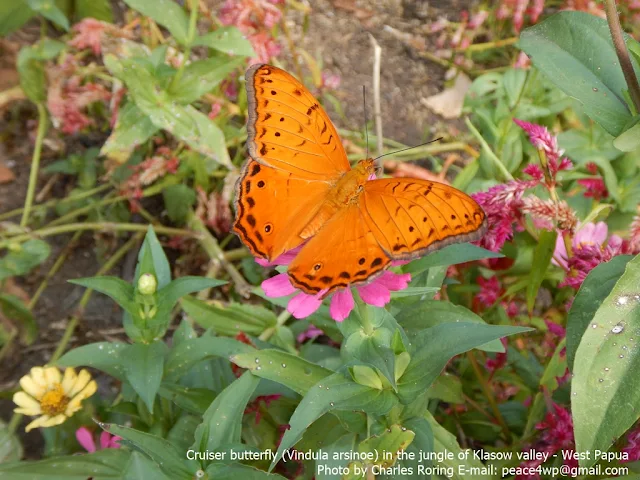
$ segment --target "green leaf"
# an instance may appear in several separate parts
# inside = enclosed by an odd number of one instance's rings
[[[636,123],[635,125],[621,133],[619,136],[614,139],[613,144],[616,148],[624,152],[631,152],[636,150],[640,145],[640,123]]]
[[[196,414],[202,415],[214,400],[215,393],[208,389],[200,388],[192,388],[164,382],[159,389],[159,395],[170,400],[183,409]]]
[[[375,435],[364,440],[358,447],[358,452],[372,452],[379,457],[370,464],[381,466],[384,468],[388,468],[394,465],[397,459],[397,452],[406,450],[407,446],[412,443],[415,433],[409,429],[396,424],[392,425],[379,435]]]
[[[232,55],[240,57],[255,57],[256,55],[251,43],[239,29],[233,26],[219,28],[214,31],[201,36],[196,37],[193,43],[194,45],[207,47]]]
[[[488,325],[466,322],[440,324],[419,333],[413,341],[415,351],[411,355],[411,361],[404,374],[398,381],[398,394],[403,403],[408,404],[431,385],[452,357],[495,339],[532,330],[524,327],[502,326]]]
[[[305,395],[311,387],[332,374],[333,372],[299,357],[279,350],[271,349],[266,349],[232,356],[231,361],[240,367],[249,369],[254,375],[277,382],[290,388],[301,395]]]
[[[148,457],[160,467],[164,473],[172,479],[180,480],[178,479],[191,480],[199,466],[197,462],[193,460],[187,460],[185,453],[177,450],[173,445],[163,438],[127,427],[114,424],[110,424],[100,423],[101,428],[110,433],[122,437],[128,443]]]
[[[570,97],[574,98],[583,105],[586,114],[614,136],[619,136],[631,118],[631,114],[624,100],[625,92],[627,88],[623,73],[618,63],[607,22],[603,19],[584,12],[561,12],[550,17],[536,25],[523,31],[519,41],[519,47],[527,53],[536,67],[546,75],[548,79]]]
[[[165,376],[168,378],[178,378],[185,373],[196,364],[205,359],[217,357],[228,358],[232,355],[240,353],[246,353],[253,352],[255,348],[231,338],[204,336],[203,337],[186,340],[178,345],[173,347],[168,354],[165,365]]]
[[[157,293],[159,301],[158,306],[158,310],[167,309],[172,309],[175,304],[184,296],[204,289],[211,288],[226,284],[226,281],[202,277],[190,276],[185,276],[174,280],[164,288],[160,289]]]
[[[398,461],[399,464],[412,468],[413,475],[406,478],[420,478],[429,479],[430,475],[418,475],[418,465],[422,465],[426,468],[432,467],[431,460],[424,460],[420,461],[420,455],[427,455],[434,451],[434,437],[433,432],[429,423],[425,418],[412,418],[402,423],[405,427],[414,432],[415,436],[411,444],[408,446],[407,451],[414,454],[414,460],[407,459]]]
[[[405,330],[410,338],[417,335],[423,330],[443,323],[470,322],[485,324],[485,321],[481,317],[464,307],[442,300],[422,300],[403,309],[396,314],[396,320]],[[489,352],[504,352],[504,347],[498,339],[479,346],[476,348]]]
[[[244,58],[239,58],[217,57],[192,62],[185,67],[183,74],[178,83],[169,92],[173,100],[182,104],[189,104],[197,100],[203,95],[210,92],[234,71],[240,66],[244,64]]]
[[[175,185],[171,185],[163,189],[162,193],[168,216],[173,222],[180,223],[184,223],[191,210],[191,208],[196,202],[196,194],[194,190],[188,186],[183,184],[177,184]]]
[[[390,390],[378,390],[355,383],[348,379],[341,373],[334,373],[311,388],[300,403],[289,420],[290,429],[285,432],[270,468],[270,471],[282,456],[284,451],[290,448],[298,442],[304,432],[312,423],[330,410],[359,410],[364,411],[371,415],[382,415],[387,413],[398,400]]]
[[[516,106],[521,97],[522,92],[527,78],[527,71],[522,69],[508,69],[503,76],[503,86],[508,100],[509,108],[512,109]]]
[[[10,277],[25,275],[48,258],[51,250],[49,246],[44,240],[32,239],[14,247],[10,246],[9,251],[4,257],[0,258],[0,281]]]
[[[475,459],[473,454],[464,457],[463,449],[459,445],[455,436],[439,424],[431,414],[427,411],[426,418],[430,426],[433,436],[433,451],[442,456],[443,462],[436,462],[443,467],[452,469],[454,473],[450,480],[466,480],[469,478],[464,472],[474,472],[473,477],[474,480],[491,480],[493,476],[481,472],[487,472],[486,466],[479,460]]]
[[[31,18],[36,14],[28,6],[25,0],[15,0],[13,1],[0,2],[0,37],[4,37],[20,28]]]
[[[74,11],[76,19],[81,19],[89,17],[109,23],[113,23],[113,13],[110,2],[107,0],[75,0],[74,4],[75,12]]]
[[[240,332],[244,332],[248,334],[257,336],[270,327],[274,327],[276,323],[276,316],[272,311],[257,305],[233,303],[226,305],[221,305],[217,303],[208,304],[201,300],[188,296],[181,298],[181,304],[184,310],[197,324],[206,329],[211,328],[220,335],[233,336]]]
[[[375,328],[371,334],[367,334],[360,328],[344,339],[342,350],[347,359],[354,359],[359,363],[371,367],[375,367],[388,381],[393,388],[396,389],[395,373],[395,356],[391,346],[393,335],[392,331],[387,328]]]
[[[190,105],[183,106],[174,101],[169,94],[161,88],[157,79],[146,67],[144,63],[136,59],[118,59],[113,55],[105,55],[104,60],[105,64],[113,75],[125,82],[134,101],[139,109],[149,117],[152,123],[157,127],[168,131],[194,149],[228,168],[233,169],[222,131],[211,119]]]
[[[69,22],[63,12],[58,8],[53,0],[27,0],[29,8],[61,27],[68,32],[69,29]]]
[[[136,266],[136,270],[134,276],[134,284],[137,285],[140,276],[145,273],[151,273],[155,275],[158,283],[158,288],[161,289],[166,286],[171,282],[171,268],[167,257],[151,225],[150,225],[145,236],[143,243],[138,255],[138,262]]]
[[[138,11],[166,28],[179,43],[186,45],[188,40],[188,29],[189,19],[183,8],[178,5],[178,3],[172,0],[125,0],[125,3],[130,7]]]
[[[170,480],[170,478],[165,475],[156,463],[142,454],[135,451],[133,451],[123,474],[123,480],[137,480],[149,478],[153,478],[155,480]]]
[[[0,465],[6,463],[19,461],[23,455],[23,448],[16,434],[8,429],[6,423],[0,420]]]
[[[18,54],[16,65],[20,76],[20,84],[26,96],[35,103],[41,103],[45,102],[47,98],[46,87],[46,81],[43,61],[50,59],[58,55],[64,47],[63,43],[49,39],[45,39],[44,41],[29,47],[23,47]]]
[[[137,316],[138,309],[134,300],[134,289],[132,285],[117,277],[105,276],[98,276],[86,278],[67,280],[71,283],[92,289],[104,294],[111,298],[126,311],[133,316]]]
[[[427,391],[428,398],[438,399],[448,403],[461,404],[465,402],[463,393],[462,384],[459,378],[443,372],[432,384]]]
[[[419,260],[414,261],[404,267],[403,271],[410,273],[417,273],[436,266],[448,266],[477,260],[491,258],[502,258],[502,254],[496,253],[468,243],[450,245],[427,256]]]
[[[554,229],[553,231],[542,230],[535,250],[528,284],[527,283],[526,297],[528,310],[530,314],[533,309],[538,292],[543,281],[552,258],[556,243],[557,233]]]
[[[217,480],[236,480],[240,478],[244,480],[285,480],[285,478],[280,475],[263,471],[250,466],[237,463],[226,464],[222,463],[212,463],[207,467],[206,472],[209,476],[209,478]]]
[[[104,156],[115,156],[126,160],[137,146],[143,144],[159,131],[159,127],[155,126],[148,116],[139,109],[134,102],[128,101],[121,110],[117,118],[115,127],[101,149],[100,154]]]
[[[196,430],[194,443],[192,449],[201,452],[217,450],[221,445],[241,443],[242,418],[245,409],[260,380],[249,372],[245,373],[220,393],[204,414],[203,420]]]
[[[640,378],[637,374],[640,363],[640,350],[636,348],[637,334],[640,324],[640,255],[627,263],[625,271],[595,314],[591,323],[585,331],[575,356],[573,375],[571,402],[577,451],[586,452],[596,450],[607,451],[614,440],[620,437],[638,418],[640,410]],[[596,462],[593,453],[589,458],[580,460],[580,465],[587,467]]]
[[[32,462],[19,462],[0,464],[0,476],[13,480],[86,480],[90,478],[97,480],[120,480],[131,453],[124,449],[106,449],[90,454],[59,456]]]
[[[573,302],[566,321],[566,352],[568,367],[573,371],[575,355],[585,330],[605,298],[609,295],[615,284],[624,272],[626,266],[633,256],[627,255],[614,256],[609,262],[602,263],[591,270],[583,282]]]
[[[17,326],[21,333],[21,342],[26,345],[31,345],[37,336],[38,328],[35,318],[31,312],[20,298],[12,295],[0,293],[0,310],[9,321]]]
[[[163,341],[157,341],[151,344],[147,344],[137,343],[127,346],[123,353],[122,362],[127,379],[138,395],[142,398],[150,413],[153,413],[154,400],[160,386],[163,374],[164,360],[169,349]]]
[[[125,373],[122,355],[128,345],[120,342],[98,342],[75,348],[63,355],[55,364],[61,368],[70,367],[86,366],[95,368],[121,380],[125,380]]]

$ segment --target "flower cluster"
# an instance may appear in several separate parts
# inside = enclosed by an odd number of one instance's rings
[[[305,318],[315,313],[319,308],[327,291],[322,291],[315,295],[311,295],[300,291],[292,285],[288,274],[282,273],[262,282],[262,287],[266,295],[273,298],[294,295],[288,302],[287,310],[296,318]],[[385,271],[373,281],[365,285],[355,287],[361,299],[366,303],[373,306],[384,307],[390,300],[390,292],[402,290],[406,288],[411,279],[411,274],[399,274],[389,271]],[[351,287],[334,292],[331,296],[329,312],[332,318],[337,321],[342,321],[348,317],[354,307],[354,299]],[[280,256],[272,263],[259,259],[258,263],[263,266],[280,265],[288,265],[295,257],[299,251],[299,247]]]
[[[515,33],[519,33],[524,25],[526,15],[531,24],[535,24],[538,20],[544,8],[544,0],[502,0],[499,5],[496,11],[496,18],[499,20],[511,19]]]
[[[441,17],[429,26],[428,32],[432,34],[439,34],[435,42],[437,48],[435,55],[442,58],[451,58],[454,49],[464,49],[470,46],[474,41],[475,37],[482,33],[482,26],[489,16],[489,11],[483,9],[472,15],[465,11],[461,11],[461,19],[460,23],[455,24],[442,17]],[[462,53],[454,56],[453,60],[456,65],[463,65],[467,67],[471,67],[471,59],[465,57]]]
[[[235,26],[246,35],[251,43],[256,54],[255,58],[251,59],[250,63],[268,62],[273,57],[279,55],[281,48],[269,32],[281,19],[282,13],[277,5],[283,3],[283,0],[226,0],[220,10],[219,18],[222,24]]]
[[[92,453],[98,451],[94,437],[90,430],[85,427],[81,427],[75,431],[75,435],[78,442],[87,452]],[[99,436],[99,445],[101,450],[108,449],[117,449],[121,447],[118,442],[123,439],[118,436],[112,435],[105,431],[102,431]]]
[[[100,21],[90,17],[86,17],[71,28],[75,34],[74,38],[69,41],[69,45],[78,49],[91,49],[96,57],[102,53],[104,41],[108,37],[120,37],[131,38],[131,36],[125,29],[121,29],[110,23]]]
[[[33,367],[28,375],[21,378],[19,383],[22,389],[14,394],[13,401],[18,407],[13,412],[38,417],[26,426],[26,431],[41,427],[52,427],[60,424],[80,410],[82,401],[93,395],[97,389],[97,385],[87,370],[83,369],[78,375],[73,368],[66,368],[63,377],[56,367]]]

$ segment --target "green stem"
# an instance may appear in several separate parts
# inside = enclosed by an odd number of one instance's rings
[[[493,151],[492,151],[490,147],[479,132],[471,122],[469,118],[465,118],[465,123],[471,132],[481,144],[483,150],[498,169],[501,172],[504,179],[509,181],[513,180],[513,177]]]
[[[9,433],[10,434],[14,433],[22,419],[23,415],[21,414],[16,414],[14,413],[7,427],[7,429]]]
[[[66,348],[79,322],[81,316],[93,292],[93,289],[87,289],[84,293],[79,302],[77,311],[70,320],[60,341],[49,362],[49,366],[58,360]],[[139,242],[143,236],[142,231],[133,236],[114,253],[95,274],[95,276],[103,275],[113,268],[127,252]]]
[[[361,298],[359,294],[355,288],[353,294],[356,305],[357,306],[361,324],[366,335],[372,335],[374,331],[374,327],[372,323],[371,324],[370,313],[371,309],[369,307]]]
[[[27,234],[18,235],[6,240],[0,242],[0,248],[5,248],[12,243],[20,243],[34,237],[44,237],[71,232],[75,232],[79,230],[118,231],[126,231],[147,232],[148,225],[125,223],[101,222],[88,222],[86,223],[75,223],[36,230]],[[185,236],[199,238],[203,235],[193,231],[163,226],[154,226],[155,233],[170,235]]]
[[[605,0],[605,5],[606,15],[614,46],[626,81],[630,96],[635,107],[636,113],[640,113],[640,87],[628,52],[618,14],[615,0]]]
[[[38,124],[37,135],[31,165],[27,194],[20,226],[23,227],[27,226],[31,208],[34,199],[37,182],[42,146],[47,127],[48,122],[46,110],[44,104],[38,102],[37,106],[38,112]]]
[[[184,59],[172,80],[169,89],[171,91],[177,87],[183,75],[185,67],[189,59],[193,42],[195,37],[198,13],[198,0],[190,0],[190,16],[187,37],[187,47],[185,52]]]

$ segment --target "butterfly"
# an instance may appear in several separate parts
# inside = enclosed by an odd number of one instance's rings
[[[372,158],[363,159],[352,168],[334,125],[317,100],[298,80],[282,69],[266,64],[250,66],[245,75],[248,100],[247,146],[250,157],[244,165],[236,185],[236,213],[233,229],[254,256],[272,261],[284,253],[302,245],[301,249],[287,269],[293,286],[308,294],[318,294],[324,297],[337,290],[370,282],[397,260],[411,260],[451,244],[479,240],[486,230],[486,215],[471,197],[448,185],[414,178],[374,178],[376,166]]]

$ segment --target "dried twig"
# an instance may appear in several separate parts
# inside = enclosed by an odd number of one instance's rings
[[[380,86],[381,48],[373,36],[369,33],[369,37],[374,50],[373,80],[374,100],[374,119],[377,141],[377,155],[379,156],[383,154],[383,143],[382,124],[381,111]]]

